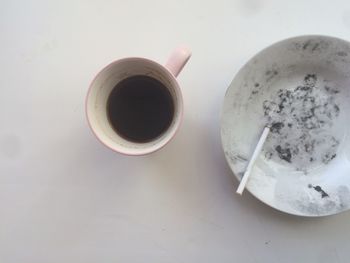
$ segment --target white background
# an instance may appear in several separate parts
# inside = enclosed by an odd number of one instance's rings
[[[328,1],[226,0],[204,1],[197,0],[97,1],[20,1],[0,0],[0,263],[86,263],[111,262],[132,263],[155,262],[159,263],[260,262],[348,262],[350,254],[350,212],[330,217],[310,219],[296,217],[281,213],[263,204],[246,192],[241,198],[234,193],[238,183],[227,166],[221,147],[220,136],[220,111],[226,89],[240,67],[259,50],[281,39],[302,34],[326,34],[350,40],[350,3],[346,0]],[[174,47],[183,43],[192,48],[193,56],[179,77],[185,100],[185,118],[180,131],[172,142],[160,151],[144,157],[127,157],[112,152],[99,143],[88,129],[84,113],[84,99],[90,81],[101,68],[115,59],[128,56],[144,56],[164,63]]]

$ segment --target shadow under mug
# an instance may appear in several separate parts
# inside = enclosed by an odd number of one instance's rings
[[[117,152],[128,155],[144,155],[155,151],[163,147],[172,139],[179,128],[183,117],[183,103],[182,94],[176,78],[191,56],[191,52],[186,48],[180,47],[175,49],[164,66],[154,61],[145,58],[135,57],[124,58],[113,62],[101,70],[92,81],[86,99],[86,114],[89,125],[94,134],[100,142],[109,148]],[[107,109],[107,104],[109,96],[116,85],[121,81],[125,79],[137,75],[142,75],[151,77],[161,82],[167,88],[171,95],[174,106],[174,114],[170,126],[159,136],[150,141],[144,143],[134,142],[121,137],[113,128],[108,118]]]

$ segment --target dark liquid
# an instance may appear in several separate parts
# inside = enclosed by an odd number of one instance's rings
[[[128,140],[136,142],[147,142],[156,138],[168,129],[172,121],[174,114],[174,105],[172,97],[169,91],[160,81],[148,76],[136,75],[123,80],[116,85],[109,96],[107,104],[107,114],[110,122],[115,131],[121,136]]]

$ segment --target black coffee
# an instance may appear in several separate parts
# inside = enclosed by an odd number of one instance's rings
[[[136,75],[123,80],[116,85],[109,96],[107,104],[107,114],[110,122],[115,131],[121,136],[128,140],[138,142],[147,142],[153,140],[167,130],[171,123],[174,115],[174,105],[172,97],[168,89],[159,81],[151,77],[140,75]]]

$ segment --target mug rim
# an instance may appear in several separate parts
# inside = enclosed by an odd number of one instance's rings
[[[183,98],[182,93],[180,87],[176,78],[170,70],[156,61],[142,57],[132,56],[134,57],[126,57],[112,61],[97,72],[94,77],[90,82],[89,86],[88,91],[85,97],[85,114],[87,121],[88,125],[95,136],[98,140],[98,141],[111,150],[115,152],[123,154],[129,156],[140,156],[149,154],[157,151],[161,149],[173,139],[177,133],[182,123],[183,119]],[[156,147],[141,149],[137,152],[124,151],[119,148],[110,146],[108,143],[104,142],[100,137],[98,133],[92,125],[88,112],[88,101],[90,97],[91,91],[92,93],[93,84],[99,75],[103,72],[108,68],[115,64],[118,64],[127,61],[131,60],[140,60],[145,61],[163,69],[166,71],[175,84],[177,91],[178,96],[178,100],[180,104],[178,121],[174,128],[172,134],[157,146]],[[143,144],[139,143],[131,142],[137,144]],[[167,132],[168,130],[164,131]]]

